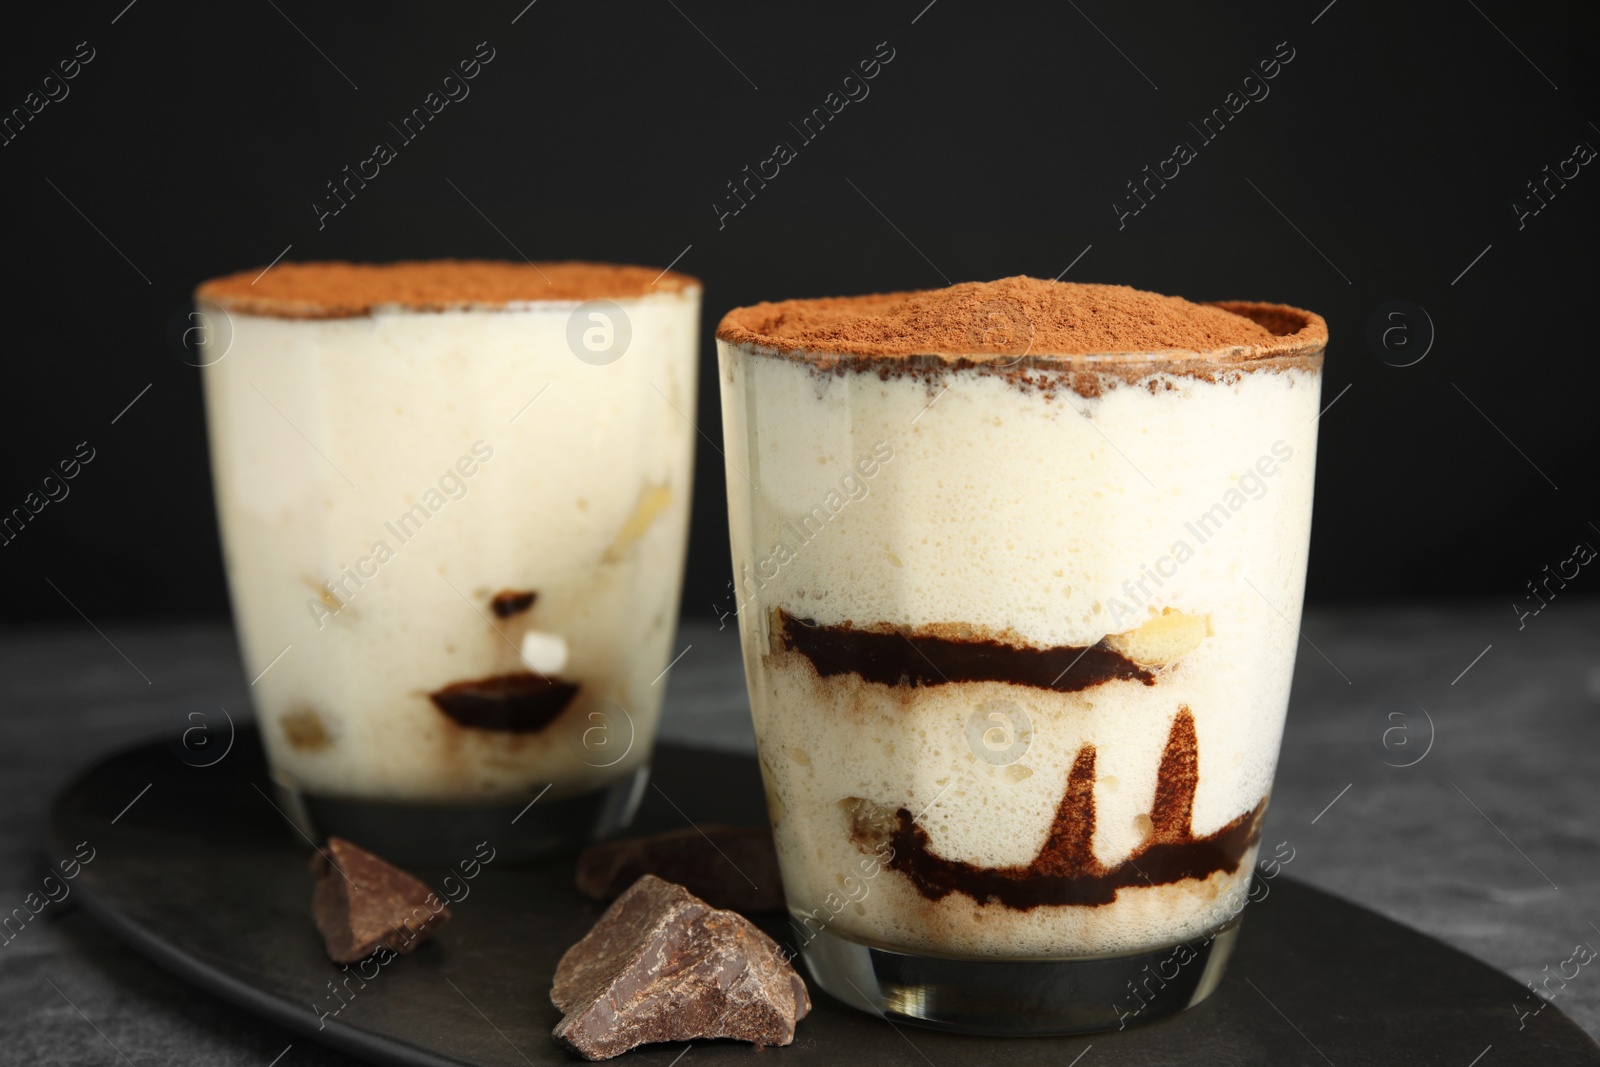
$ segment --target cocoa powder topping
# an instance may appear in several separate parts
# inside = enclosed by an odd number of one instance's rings
[[[259,268],[207,281],[197,288],[196,296],[238,313],[290,318],[342,318],[368,315],[376,308],[393,307],[425,312],[469,308],[495,308],[530,302],[637,298],[659,293],[670,294],[698,288],[700,282],[689,276],[655,268],[574,261],[530,263],[480,260],[430,260],[376,264],[337,262],[278,263],[263,273]]]
[[[1245,303],[1201,304],[1117,285],[1065,283],[1020,276],[989,282],[962,283],[944,289],[762,303],[729,311],[720,324],[716,336],[725,342],[757,346],[784,353],[799,352],[888,359],[930,355],[954,357],[1101,356],[1196,353],[1231,361],[1316,352],[1326,345],[1327,327],[1320,315],[1280,305]]]

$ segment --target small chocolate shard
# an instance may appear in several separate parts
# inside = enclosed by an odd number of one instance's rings
[[[431,694],[430,698],[438,709],[464,727],[520,733],[540,732],[567,707],[578,691],[578,685],[528,671],[453,683]]]
[[[579,892],[593,900],[611,900],[648,873],[680,885],[714,906],[744,913],[785,911],[786,906],[771,832],[768,828],[704,824],[697,830],[691,827],[655,835],[607,842],[588,847],[578,858],[576,884]]]
[[[331,837],[310,863],[316,882],[312,900],[312,914],[323,937],[328,957],[338,964],[358,962],[383,947],[400,955],[413,951],[452,916],[447,906],[422,881],[342,838]]]
[[[565,1014],[551,1035],[558,1044],[590,1060],[608,1059],[643,1044],[727,1038],[768,1046],[792,1043],[796,1024],[812,1007],[804,983],[772,940],[739,914],[713,908],[680,886],[646,874],[611,905],[591,931],[564,954],[556,970],[550,999]]]
[[[497,618],[505,619],[526,611],[532,607],[537,598],[537,593],[533,591],[502,590],[492,597],[490,603],[491,608]]]

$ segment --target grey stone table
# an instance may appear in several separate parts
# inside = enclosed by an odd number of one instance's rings
[[[1553,976],[1579,943],[1600,946],[1600,606],[1566,599],[1520,628],[1510,608],[1391,608],[1313,612],[1304,625],[1289,721],[1264,841],[1293,846],[1290,874],[1450,942],[1523,981],[1546,980],[1558,1007],[1600,1036],[1600,968],[1584,968],[1567,983]],[[45,874],[43,825],[51,797],[75,769],[98,754],[172,729],[186,709],[219,706],[247,715],[247,688],[229,629],[214,625],[92,629],[87,626],[0,634],[0,916],[21,905]],[[115,940],[70,898],[49,906],[0,947],[0,1064],[232,1065],[293,1067],[354,1062],[279,1029],[176,979]],[[663,734],[668,740],[747,752],[752,747],[735,632],[712,623],[685,623],[677,642],[688,649],[671,672]],[[1508,1023],[1537,1004],[1505,1004]],[[1479,1067],[1497,1067],[1492,1051]]]

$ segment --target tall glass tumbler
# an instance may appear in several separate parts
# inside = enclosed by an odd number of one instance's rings
[[[861,1008],[924,1025],[999,1035],[1110,1030],[1177,1012],[1207,996],[1221,975],[1251,883],[1288,701],[1307,563],[1325,322],[1312,313],[1270,304],[1183,305],[1199,332],[1235,326],[1249,342],[1050,354],[1052,283],[1016,279],[943,291],[757,305],[729,313],[718,331],[733,562],[749,698],[796,946],[822,989]],[[1118,321],[1087,288],[1070,299],[1090,323]],[[1153,322],[1172,298],[1110,294],[1117,301],[1148,298]]]
[[[310,836],[335,832],[392,858],[458,861],[485,837],[510,855],[546,852],[613,830],[630,819],[644,785],[678,608],[690,497],[700,284],[684,275],[600,264],[436,261],[374,265],[286,263],[205,283],[197,292],[212,466],[233,608],[265,751],[286,809]]]

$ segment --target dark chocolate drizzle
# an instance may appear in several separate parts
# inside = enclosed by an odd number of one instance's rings
[[[1156,676],[1101,641],[1093,646],[1017,647],[989,639],[961,639],[880,629],[858,629],[848,622],[837,625],[817,625],[814,620],[797,618],[778,608],[777,636],[781,648],[805,655],[822,678],[854,672],[865,681],[894,686],[932,686],[955,682],[997,681],[1062,692],[1076,692],[1113,680],[1132,680],[1154,685]]]
[[[579,689],[579,685],[529,672],[519,672],[453,683],[431,694],[430,698],[439,710],[463,726],[480,729],[518,733],[540,732],[567,707]]]
[[[532,607],[537,597],[537,593],[533,591],[524,591],[504,590],[497,593],[491,598],[490,605],[497,618],[505,619],[525,611]]]
[[[1203,879],[1218,871],[1235,872],[1247,851],[1257,842],[1267,799],[1210,835],[1194,837],[1191,827],[1193,799],[1198,780],[1198,757],[1193,715],[1187,707],[1181,707],[1172,725],[1161,762],[1151,811],[1152,833],[1125,861],[1108,867],[1098,861],[1090,847],[1095,827],[1095,748],[1085,743],[1079,750],[1045,844],[1029,865],[991,868],[939,857],[931,850],[929,836],[904,806],[897,811],[898,826],[889,836],[894,852],[887,866],[904,874],[924,897],[936,901],[955,891],[964,894],[981,904],[994,903],[1023,912],[1039,906],[1096,906],[1113,902],[1122,887],[1167,885],[1186,879]]]

